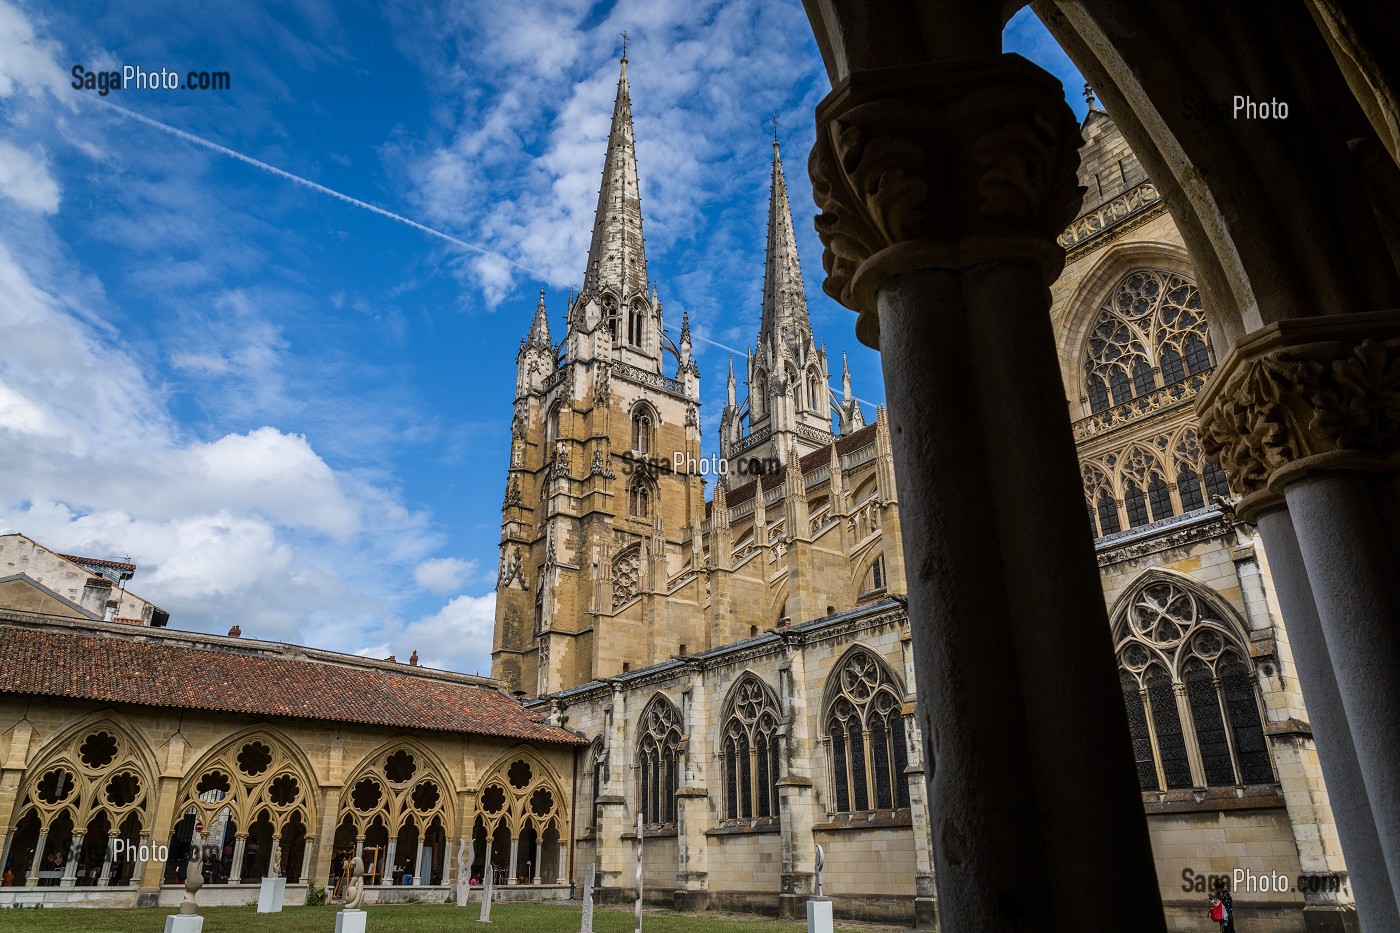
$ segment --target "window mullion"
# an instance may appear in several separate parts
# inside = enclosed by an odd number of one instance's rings
[[[1220,709],[1233,772],[1236,785],[1243,784],[1242,770],[1233,723],[1229,715],[1229,708],[1223,693],[1223,689],[1219,676],[1212,676],[1212,682]]]
[[[1184,742],[1194,787],[1206,787],[1208,784],[1199,745],[1200,741],[1188,699],[1184,682],[1174,681],[1172,687],[1175,700],[1182,725],[1183,737],[1190,736],[1192,741]]]
[[[1157,735],[1156,721],[1150,693],[1144,685],[1140,690],[1141,699],[1144,707],[1148,734],[1152,750],[1154,765],[1157,776],[1157,787],[1159,791],[1164,790],[1167,786],[1161,751]]]

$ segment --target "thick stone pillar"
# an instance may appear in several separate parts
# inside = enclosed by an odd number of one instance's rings
[[[1048,287],[1064,266],[1056,237],[1073,218],[1082,193],[1076,181],[1080,137],[1058,81],[1016,55],[986,57],[853,72],[819,105],[811,168],[829,293],[860,313],[857,336],[881,349],[901,516],[941,919],[946,930],[1030,933],[1091,929],[1164,930],[1164,921],[1092,543],[1083,532],[1082,492],[1048,310]]]
[[[1227,471],[1234,489],[1244,495],[1238,507],[1242,518],[1258,521],[1270,559],[1362,923],[1373,929],[1400,930],[1400,699],[1400,500],[1400,397],[1392,388],[1400,379],[1400,313],[1383,311],[1285,320],[1260,329],[1236,345],[1198,399],[1203,448]]]
[[[707,766],[712,760],[712,734],[717,728],[713,723],[710,695],[702,671],[694,666],[682,696],[683,746],[678,757],[680,772],[676,796],[677,872],[673,903],[676,910],[703,911],[709,903],[708,876],[708,840],[704,833],[711,827],[708,794]]]

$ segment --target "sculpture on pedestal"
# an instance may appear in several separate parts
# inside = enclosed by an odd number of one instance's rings
[[[184,916],[195,916],[197,909],[196,894],[203,884],[202,869],[203,854],[201,846],[192,846],[186,869],[185,893],[180,906],[180,914]]]
[[[351,876],[346,885],[344,910],[358,910],[362,908],[364,897],[364,867],[362,857],[357,856],[352,863]]]

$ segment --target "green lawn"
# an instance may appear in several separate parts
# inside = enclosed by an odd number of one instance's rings
[[[493,933],[578,933],[582,911],[577,906],[510,903],[496,903],[492,909],[492,924],[488,927],[476,925],[480,905],[474,902],[468,909],[445,905],[390,905],[369,907],[368,933],[409,933],[455,929],[478,930]],[[0,927],[8,933],[29,933],[33,931],[80,931],[84,933],[161,933],[165,915],[177,911],[168,909],[15,909],[0,911]],[[279,914],[257,914],[252,907],[203,909],[205,933],[333,933],[335,907],[289,907]],[[805,924],[761,919],[734,919],[732,915],[686,914],[648,911],[644,916],[644,932],[655,933],[805,933]],[[631,933],[634,927],[631,911],[598,908],[595,912],[595,933]],[[894,929],[838,922],[837,930],[861,930]]]

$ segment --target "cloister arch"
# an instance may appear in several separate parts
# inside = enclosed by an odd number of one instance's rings
[[[125,854],[128,846],[136,846],[151,833],[158,768],[153,753],[139,731],[117,712],[103,711],[85,717],[60,731],[44,745],[27,767],[26,779],[17,792],[15,811],[8,825],[16,827],[6,856],[13,860],[14,885],[35,885],[42,883],[125,885],[139,879],[140,863]]]
[[[505,865],[504,880],[509,885],[525,884],[564,883],[568,867],[569,811],[564,782],[549,764],[525,745],[502,755],[482,772],[472,823],[472,873],[476,877]],[[502,850],[509,852],[503,863]]]

